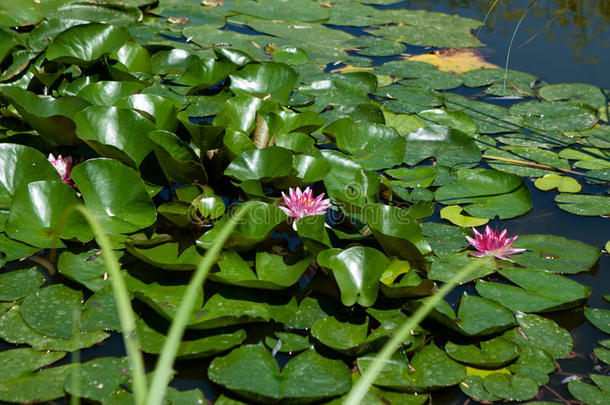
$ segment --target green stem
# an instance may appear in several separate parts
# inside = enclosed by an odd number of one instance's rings
[[[128,356],[133,377],[133,389],[136,405],[146,405],[147,390],[144,363],[136,333],[135,320],[135,316],[132,309],[129,294],[120,271],[120,266],[105,231],[99,222],[87,208],[81,205],[76,205],[67,209],[62,216],[56,231],[56,235],[59,235],[66,219],[74,211],[78,211],[88,222],[95,234],[97,242],[102,249],[102,254],[104,258],[115,297],[126,350]]]
[[[381,371],[387,361],[410,334],[440,301],[462,280],[466,279],[467,276],[482,265],[481,261],[477,260],[472,262],[455,275],[436,292],[433,296],[429,297],[417,311],[409,318],[386,344],[373,361],[366,371],[351,390],[343,405],[358,405],[362,404],[363,399],[372,384]]]
[[[508,48],[506,60],[504,76],[503,83],[503,91],[506,91],[507,72],[508,70],[509,63],[509,59],[512,47],[515,37],[520,25],[521,24],[530,8],[534,5],[535,1],[536,0],[532,0],[522,15],[518,22],[517,26],[516,26],[514,31]]]
[[[482,25],[478,28],[475,36],[478,39],[481,29],[486,25],[486,22],[493,9],[494,9],[499,0],[495,0],[492,4],[484,18]]]
[[[217,238],[201,260],[193,276],[181,301],[175,317],[171,325],[163,346],[158,360],[150,387],[148,405],[162,405],[165,392],[172,375],[172,367],[185,329],[190,317],[199,290],[203,284],[211,267],[215,262],[224,244],[239,221],[246,212],[250,203],[243,203],[234,216],[230,217],[228,222],[222,228]]]

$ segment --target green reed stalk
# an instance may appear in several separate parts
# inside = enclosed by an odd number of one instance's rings
[[[503,90],[506,91],[507,72],[508,70],[509,63],[509,59],[512,47],[515,37],[520,25],[521,24],[530,8],[534,5],[536,0],[532,0],[520,18],[514,31],[508,48],[505,66],[505,69],[503,83]]]
[[[56,231],[56,235],[59,235],[61,229],[69,214],[77,210],[87,221],[96,236],[97,242],[102,249],[102,254],[104,258],[115,297],[125,346],[133,377],[133,391],[136,405],[146,405],[147,391],[145,371],[143,359],[138,338],[136,334],[135,319],[128,291],[121,274],[119,264],[110,242],[102,226],[91,212],[85,207],[81,205],[76,205],[67,209],[62,216]]]
[[[350,392],[343,405],[358,405],[362,404],[363,399],[372,384],[381,371],[387,360],[389,360],[393,354],[407,337],[443,298],[459,283],[475,270],[483,265],[478,259],[469,264],[456,274],[433,295],[426,300],[423,304],[400,328],[377,355],[374,360],[354,386]]]
[[[497,4],[499,0],[494,0],[487,13],[484,18],[482,25],[478,28],[475,36],[478,38],[479,35],[481,30],[486,24],[486,22],[493,9],[494,9]]]
[[[172,367],[183,335],[195,302],[199,288],[202,286],[210,269],[215,262],[224,244],[239,221],[244,215],[251,203],[247,202],[240,206],[236,214],[230,217],[228,222],[222,228],[217,238],[201,260],[188,286],[183,298],[180,303],[175,317],[171,325],[160,354],[149,390],[149,395],[147,405],[162,405],[165,393],[173,372]]]

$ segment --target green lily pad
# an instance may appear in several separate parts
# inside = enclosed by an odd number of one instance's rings
[[[513,376],[501,373],[495,373],[484,378],[484,386],[487,391],[498,397],[507,399],[510,401],[524,401],[534,398],[538,393],[538,384],[528,378],[517,376]]]
[[[248,250],[256,244],[267,238],[276,226],[287,219],[286,215],[279,207],[261,202],[256,202],[251,204],[241,221],[235,228],[224,247],[240,251]],[[214,228],[203,234],[201,238],[197,241],[197,245],[207,249],[209,248],[222,228],[222,226],[227,220],[226,214],[222,219],[216,222]]]
[[[195,246],[190,246],[183,251],[179,251],[179,244],[176,242],[170,242],[151,246],[138,246],[135,244],[127,244],[127,250],[136,257],[147,263],[166,270],[195,270],[202,256],[197,250]]]
[[[568,387],[569,392],[576,398],[584,403],[592,405],[602,405],[606,403],[610,397],[610,377],[602,375],[591,374],[590,377],[597,386],[597,388],[580,380],[573,380],[569,382]]]
[[[53,285],[34,292],[25,299],[22,304],[20,310],[21,315],[28,325],[38,332],[45,335],[67,339],[71,338],[77,333],[83,297],[80,291],[73,290],[63,285]]]
[[[521,178],[504,172],[482,169],[464,169],[458,171],[456,181],[440,187],[435,193],[435,200],[443,204],[468,204],[464,208],[471,216],[486,218],[492,218],[497,215],[501,218],[511,218],[522,214],[530,210],[532,206],[530,194]]]
[[[591,293],[591,288],[561,276],[546,271],[524,268],[506,268],[499,271],[501,275],[509,279],[521,288],[499,283],[491,283],[481,280],[477,280],[477,292],[484,297],[495,300],[513,311],[532,312],[542,312],[560,310],[577,306],[584,302]]]
[[[560,157],[560,155],[554,152],[533,147],[525,146],[504,146],[500,148],[495,148],[491,147],[485,150],[484,155],[487,156],[489,166],[495,169],[521,176],[541,177],[547,174],[552,174],[551,170],[535,167],[528,166],[527,163],[540,164],[566,170],[570,170],[571,168],[568,162]],[[520,164],[500,159],[507,159],[525,162],[525,164]],[[495,160],[493,157],[501,158]]]
[[[481,152],[472,139],[472,138],[458,130],[452,129],[437,125],[431,125],[419,129],[407,135],[407,141],[406,150],[404,158],[405,163],[412,165],[416,164],[429,157],[433,156],[439,164],[455,168],[466,168],[474,166],[481,160]]]
[[[0,301],[15,301],[28,295],[40,287],[45,281],[42,273],[35,266],[30,268],[8,272],[4,272],[0,274]]]
[[[557,369],[557,364],[551,355],[541,348],[529,345],[518,344],[522,341],[518,341],[516,342],[519,346],[519,356],[516,362],[510,365],[510,371],[517,375],[521,375],[529,378],[535,381],[540,385],[548,383],[549,378],[547,374],[551,373]]]
[[[342,118],[325,127],[322,133],[335,139],[337,145],[340,149],[353,155],[355,161],[359,163],[364,169],[375,170],[394,166],[401,163],[404,155],[405,141],[396,131],[391,128],[384,125],[377,124],[357,123],[353,120],[349,118]]]
[[[232,10],[238,13],[254,16],[264,19],[275,20],[319,21],[326,20],[329,16],[329,10],[318,5],[315,1],[307,0],[300,4],[297,10],[292,5],[280,0],[259,1],[249,0],[235,0]]]
[[[64,352],[45,352],[32,350],[31,348],[19,348],[15,349],[4,350],[0,354],[0,358],[3,369],[2,377],[0,377],[1,384],[26,375],[63,358],[67,354]]]
[[[606,333],[610,334],[610,310],[606,310],[593,308],[585,308],[584,312],[587,319],[588,320],[599,329]]]
[[[271,400],[284,399],[307,400],[317,400],[343,394],[351,388],[351,378],[348,368],[339,360],[331,360],[320,355],[313,349],[308,350],[291,359],[280,372],[279,367],[269,352],[261,345],[246,345],[234,350],[226,356],[215,358],[208,369],[208,376],[214,382],[248,397],[259,403],[267,403]],[[246,377],[254,374],[258,375],[256,379]]]
[[[269,337],[265,338],[265,344],[274,351],[291,354],[294,352],[299,352],[305,350],[311,346],[307,337],[294,333],[276,332],[273,337]]]
[[[354,354],[355,349],[367,339],[368,325],[368,319],[363,319],[359,322],[357,320],[347,321],[343,321],[331,316],[320,320],[314,323],[311,330],[311,335],[316,339],[325,345],[344,353]]]
[[[480,348],[474,345],[460,345],[449,341],[445,346],[446,353],[452,358],[457,361],[478,367],[491,368],[499,368],[511,362],[519,356],[519,351],[516,345],[509,341],[501,337],[497,337],[480,342]]]
[[[247,94],[259,97],[265,97],[270,95],[272,99],[284,104],[287,103],[290,95],[296,82],[297,76],[296,72],[288,66],[282,63],[267,62],[260,64],[248,64],[242,69],[230,75],[231,83],[230,89],[236,94]]]
[[[177,353],[177,357],[181,359],[193,359],[212,356],[230,349],[241,344],[246,339],[246,334],[244,330],[240,329],[232,333],[215,334],[212,332],[196,339],[192,340],[185,339],[180,342]],[[149,327],[143,320],[139,319],[136,322],[136,329],[142,348],[142,352],[153,354],[160,354],[166,339],[166,334]]]
[[[151,225],[156,221],[156,209],[150,197],[146,191],[144,183],[138,174],[132,169],[115,160],[98,158],[100,159],[91,159],[75,167],[72,172],[72,177],[80,191],[87,207],[100,222],[106,231],[117,233],[124,233],[133,232]]]
[[[536,315],[519,312],[514,316],[519,324],[519,328],[508,331],[503,336],[520,346],[528,346],[543,349],[555,359],[567,357],[571,352],[573,345],[573,341],[572,337],[568,331],[558,325],[553,321]]]
[[[494,395],[487,391],[484,386],[483,378],[478,375],[469,375],[461,382],[459,386],[462,392],[469,396],[471,398],[480,402],[485,401],[498,401],[502,399]]]
[[[72,395],[96,401],[103,401],[109,398],[121,384],[126,384],[131,377],[128,373],[129,363],[127,358],[104,357],[91,360],[82,364],[66,377],[65,382],[65,390]]]
[[[91,104],[87,101],[77,97],[67,96],[58,98],[41,96],[29,91],[13,86],[0,88],[0,94],[8,98],[26,122],[40,134],[45,140],[54,145],[71,145],[78,142],[74,127],[74,118],[77,113]]]
[[[561,176],[556,174],[548,174],[541,178],[535,180],[535,187],[543,191],[548,191],[555,188],[560,192],[575,193],[579,192],[582,188],[578,181],[573,178],[565,176]]]
[[[58,271],[66,277],[82,284],[92,291],[97,291],[110,283],[107,281],[108,275],[104,257],[100,253],[102,251],[97,250],[78,254],[74,254],[68,251],[60,253],[58,264]]]
[[[404,354],[398,353],[384,364],[379,376],[375,379],[374,384],[378,386],[402,390],[425,391],[457,384],[466,377],[466,367],[452,360],[447,354],[432,343],[427,345],[415,354],[410,364]],[[360,372],[364,373],[373,360],[371,355],[357,358],[357,364]]]
[[[560,209],[577,215],[592,216],[606,215],[610,214],[610,197],[601,195],[579,194],[560,194],[555,197],[555,201]]]
[[[92,346],[106,339],[110,336],[101,330],[91,332],[81,332],[77,333],[71,338],[67,339],[48,336],[39,333],[30,327],[24,320],[20,314],[20,307],[15,305],[0,316],[0,337],[9,343],[18,344],[27,344],[36,350],[72,351]]]
[[[116,304],[115,295],[111,285],[107,285],[90,296],[84,304],[79,326],[81,331],[89,332],[102,329],[107,330],[113,330],[119,332],[123,330],[120,322],[118,310]]]
[[[549,235],[522,235],[513,243],[513,247],[518,248],[525,248],[527,251],[511,256],[514,261],[523,266],[560,273],[574,274],[580,272],[589,270],[599,258],[600,250],[596,248],[575,240],[571,240],[561,237]]]
[[[457,315],[458,320],[456,322],[462,332],[470,336],[477,335],[487,335],[495,333],[515,325],[515,319],[512,313],[502,305],[486,298],[464,294],[460,302]]]
[[[461,17],[454,15],[450,15],[422,10],[396,10],[395,20],[401,23],[367,30],[370,34],[392,40],[420,46],[447,47],[456,48],[481,46],[480,42],[472,35],[472,31],[482,23],[475,20]]]
[[[468,252],[445,252],[437,251],[436,258],[432,258],[432,263],[428,275],[429,279],[446,282],[465,267],[470,264],[476,262],[480,263],[480,267],[472,272],[469,276],[461,282],[467,282],[481,278],[493,273],[498,269],[497,264],[492,257],[482,258],[471,257]]]
[[[527,101],[511,106],[509,110],[510,114],[522,116],[524,120],[524,124],[534,128],[549,131],[572,131],[585,130],[590,128],[597,123],[598,119],[596,111],[590,107],[571,102],[557,101]]]
[[[464,210],[458,205],[452,205],[444,207],[440,210],[440,217],[449,221],[452,223],[461,227],[475,227],[487,224],[490,220],[487,218],[479,218],[465,215],[461,214]]]
[[[465,237],[467,234],[464,230],[459,227],[429,222],[421,223],[422,232],[434,252],[441,253],[446,253],[458,251],[463,249],[469,245]]]
[[[389,264],[389,260],[384,254],[373,248],[360,246],[355,246],[345,250],[337,249],[328,249],[320,252],[317,259],[319,265],[331,271],[341,291],[341,301],[346,306],[353,306],[356,302],[363,306],[369,306],[373,305],[378,295],[379,281],[382,273]]]
[[[94,23],[71,27],[56,36],[47,49],[46,56],[49,60],[55,60],[63,62],[78,64],[85,64],[88,62],[94,61],[104,55],[115,51],[123,45],[129,38],[129,33],[125,28],[112,25]]]
[[[417,116],[431,124],[439,125],[458,130],[470,136],[474,135],[476,131],[476,125],[472,119],[462,111],[448,111],[444,109],[430,109],[418,112]]]
[[[523,121],[523,117],[509,114],[509,110],[505,107],[478,101],[472,101],[462,96],[451,93],[443,93],[444,103],[447,108],[452,111],[462,111],[470,117],[475,123],[477,127],[477,132],[484,134],[491,134],[507,132],[519,132]]]
[[[38,372],[24,375],[0,384],[0,400],[5,401],[23,403],[32,403],[38,401],[44,402],[64,397],[64,381],[67,376],[78,367],[78,364],[67,364],[61,366],[45,369]]]
[[[37,181],[21,187],[16,190],[6,225],[6,232],[11,238],[25,242],[31,245],[42,247],[53,247],[56,242],[54,232],[58,230],[59,223],[67,208],[80,204],[80,202],[73,188],[59,181]],[[58,236],[63,239],[70,239],[74,238],[84,242],[91,240],[93,235],[87,223],[81,215],[73,212],[68,216]]]
[[[606,105],[606,97],[598,87],[589,84],[573,83],[562,83],[545,86],[539,89],[538,95],[547,101],[570,100],[585,104],[597,109]]]
[[[129,109],[105,106],[92,106],[76,114],[74,120],[76,124],[76,134],[101,156],[113,158],[133,167],[137,167],[152,150],[152,143],[149,139],[147,134],[156,128],[151,121],[134,111]],[[106,131],[98,131],[98,128],[106,128]]]
[[[82,88],[77,94],[78,97],[89,102],[94,105],[101,105],[112,106],[116,101],[139,91],[143,89],[144,85],[138,82],[124,81],[98,81],[100,82],[91,83]]]
[[[273,178],[285,176],[289,174],[292,166],[292,155],[289,150],[279,147],[268,147],[263,149],[257,149],[244,152],[231,162],[229,166],[225,171],[225,175],[230,176],[242,181],[251,180],[260,180],[265,181]]]

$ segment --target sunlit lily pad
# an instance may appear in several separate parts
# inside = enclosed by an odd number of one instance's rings
[[[556,174],[548,174],[541,178],[535,180],[535,185],[539,190],[547,191],[556,188],[559,192],[578,193],[582,188],[578,181],[573,178],[565,176],[561,176]]]
[[[596,248],[575,240],[570,240],[562,237],[549,235],[522,235],[514,242],[513,247],[526,249],[528,250],[512,257],[515,262],[523,266],[561,273],[573,274],[590,269],[598,259],[600,254],[600,250]]]
[[[512,114],[524,117],[524,124],[539,129],[550,131],[570,131],[585,130],[590,128],[597,123],[598,117],[596,111],[590,107],[571,102],[555,101],[526,101],[512,106],[508,111]]]
[[[606,215],[610,215],[610,197],[601,195],[581,194],[560,194],[555,197],[555,202],[557,202],[558,207],[565,211],[578,215],[591,216]]]
[[[519,324],[519,328],[513,329],[505,333],[503,336],[520,346],[527,346],[543,349],[555,359],[567,357],[571,352],[573,345],[573,339],[569,332],[556,324],[555,322],[537,315],[529,314],[519,312],[514,316]]]
[[[477,292],[483,296],[495,300],[513,311],[534,312],[541,312],[565,309],[578,305],[585,301],[591,292],[591,288],[584,286],[579,283],[550,272],[539,270],[523,268],[505,268],[498,272],[522,288],[499,283],[492,283],[481,280],[477,280]]]

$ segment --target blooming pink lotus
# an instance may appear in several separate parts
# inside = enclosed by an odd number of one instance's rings
[[[500,259],[512,261],[506,256],[513,254],[522,252],[526,250],[522,248],[511,248],[511,244],[519,237],[516,235],[506,240],[506,235],[507,231],[503,230],[499,235],[497,231],[492,231],[490,227],[487,225],[483,235],[473,228],[474,235],[476,239],[466,236],[466,238],[470,244],[479,251],[471,253],[471,255],[477,257],[490,256],[494,256]]]
[[[55,168],[60,175],[63,183],[71,186],[76,189],[78,188],[71,177],[71,173],[73,166],[73,160],[71,156],[63,158],[60,154],[56,159],[53,154],[49,154],[48,160]]]
[[[312,189],[308,186],[303,192],[298,186],[296,189],[290,188],[288,197],[282,191],[282,197],[287,207],[280,207],[287,215],[295,218],[295,224],[298,219],[306,216],[315,215],[323,215],[331,204],[330,199],[323,199],[324,193],[321,194],[314,198]]]

